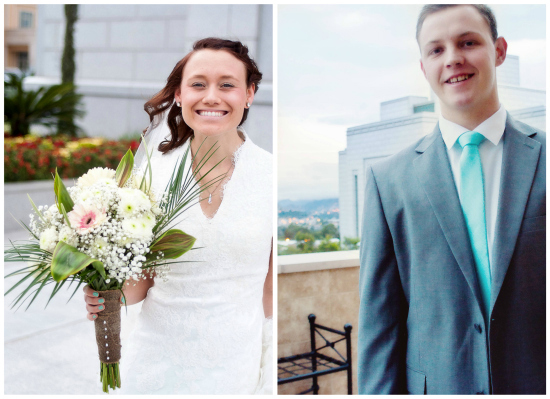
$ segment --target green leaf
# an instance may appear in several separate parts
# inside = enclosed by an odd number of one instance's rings
[[[152,244],[150,254],[153,254],[159,251],[162,251],[165,259],[174,259],[179,257],[191,249],[196,240],[195,238],[177,229],[173,229],[167,231],[158,239]]]
[[[59,176],[56,168],[55,174],[54,185],[54,190],[56,198],[56,204],[58,208],[60,213],[63,213],[59,204],[63,204],[66,212],[69,212],[73,210],[74,204],[64,184]]]
[[[27,194],[30,202],[36,214],[45,222],[46,222],[42,214],[38,209],[31,198],[30,195]]]
[[[72,294],[67,302],[68,303],[76,293],[80,287],[83,283],[83,281],[82,280],[78,280],[78,284],[74,290]],[[72,282],[71,280],[71,285],[75,278],[74,274],[73,276],[73,281]]]
[[[144,175],[140,184],[140,189],[146,193],[149,194],[150,190],[152,186],[152,173],[151,158],[153,150],[151,150],[151,155],[149,154],[147,144],[145,139],[143,139],[142,142],[143,143],[147,161],[147,166],[144,172]],[[146,178],[147,172],[149,175],[149,185],[147,188],[147,183]]]
[[[68,218],[68,217],[67,213],[63,204],[61,203],[59,206],[66,222],[69,228],[70,226],[71,228],[71,224]]]
[[[132,151],[129,148],[127,152],[121,160],[117,168],[115,177],[119,187],[123,187],[126,182],[131,175],[133,169],[134,163],[134,159]]]
[[[82,130],[73,122],[77,117],[81,117],[85,114],[83,108],[82,95],[75,92],[74,85],[69,83],[53,85],[48,88],[42,87],[36,90],[24,89],[23,82],[27,74],[19,76],[12,74],[5,80],[4,101],[4,121],[10,124],[12,136],[28,135],[31,124],[39,124],[57,130],[67,133]]]
[[[168,225],[176,219],[198,200],[200,199],[200,193],[217,183],[225,178],[225,173],[208,181],[204,180],[212,171],[217,166],[224,160],[221,160],[209,170],[204,172],[203,167],[219,148],[216,141],[199,160],[196,154],[191,160],[191,164],[196,164],[194,172],[191,167],[186,168],[186,160],[190,151],[190,147],[188,146],[181,160],[173,171],[165,190],[171,194],[169,201],[165,202],[161,206],[164,212],[164,216],[162,216],[153,229],[153,234],[168,229]],[[205,141],[199,145],[198,153]],[[201,181],[205,181],[202,186],[198,185]],[[201,177],[197,180],[200,172]]]
[[[97,270],[100,275],[105,279],[107,278],[105,270],[104,265],[102,262],[98,261],[95,261],[91,264],[94,269]]]
[[[64,280],[60,282],[56,282],[56,283],[48,300],[45,306],[45,309],[56,294],[58,293],[60,289],[64,284],[67,280]]]
[[[102,263],[97,260],[92,258],[87,255],[80,252],[75,248],[61,241],[57,245],[54,251],[51,268],[51,273],[54,280],[59,282],[87,267],[90,263],[97,271],[97,267],[92,264],[96,262]]]
[[[35,234],[32,231],[25,223],[21,221],[16,219],[14,215],[10,213],[10,214],[15,221],[21,226],[29,232],[32,237],[39,241],[39,237]]]

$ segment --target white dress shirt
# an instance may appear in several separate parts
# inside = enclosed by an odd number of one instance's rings
[[[471,131],[481,133],[486,139],[479,146],[479,151],[482,165],[483,173],[485,197],[485,209],[489,258],[492,274],[493,272],[493,249],[495,234],[502,163],[503,147],[503,142],[502,138],[505,127],[507,114],[505,109],[501,105],[499,110]],[[460,186],[460,158],[462,153],[462,149],[458,141],[460,135],[470,130],[446,119],[440,115],[439,120],[439,125],[447,150],[452,172],[459,196],[461,199]]]

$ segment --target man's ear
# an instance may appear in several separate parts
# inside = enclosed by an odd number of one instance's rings
[[[421,69],[426,79],[427,79],[426,74],[426,72],[422,62],[422,59],[419,60],[420,62]]]
[[[498,37],[495,43],[496,58],[495,62],[497,67],[501,65],[505,61],[507,53],[507,44],[506,40],[502,37]]]

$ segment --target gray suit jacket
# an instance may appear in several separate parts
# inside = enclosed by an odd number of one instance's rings
[[[366,189],[361,245],[360,298],[358,349],[359,392],[363,394],[412,393],[416,394],[545,393],[546,326],[545,219],[546,209],[545,134],[508,116],[504,134],[503,160],[495,238],[489,331],[485,327],[481,306],[482,301],[469,239],[445,146],[438,125],[431,134],[405,150],[372,166]]]

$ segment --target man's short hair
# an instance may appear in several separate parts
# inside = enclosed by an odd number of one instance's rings
[[[425,19],[430,15],[437,12],[450,7],[454,7],[459,6],[464,4],[426,4],[422,9],[419,15],[416,28],[416,39],[418,43],[418,41],[420,32],[422,28]],[[487,22],[489,26],[491,33],[492,38],[495,43],[498,37],[497,29],[497,25],[495,17],[491,9],[487,5],[479,4],[466,4],[475,8]]]

